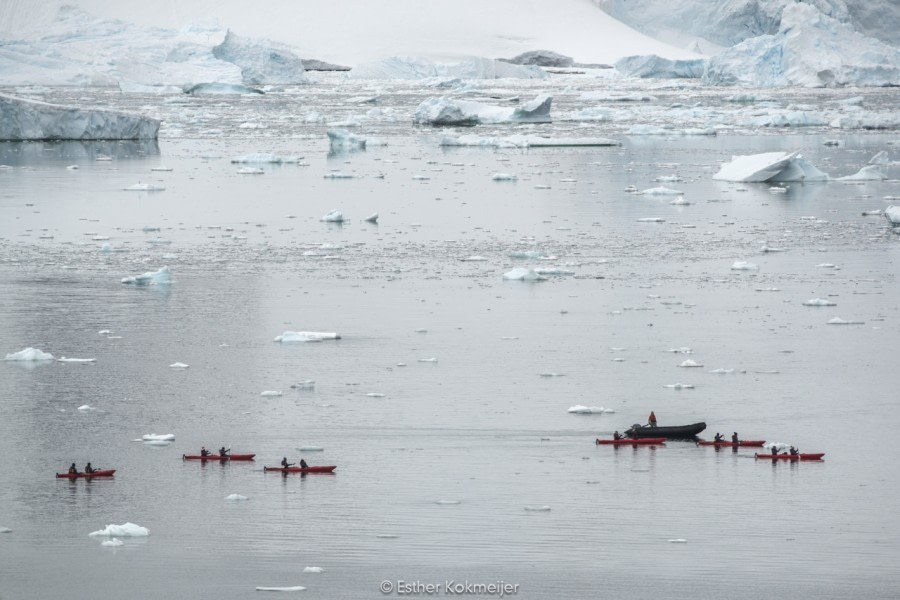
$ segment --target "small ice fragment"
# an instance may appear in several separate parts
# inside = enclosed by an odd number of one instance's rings
[[[5,527],[0,526],[0,534],[13,532],[12,531],[12,529]]]
[[[758,265],[745,261],[735,261],[730,268],[733,270],[758,270]]]
[[[397,539],[399,536],[395,534],[376,534],[375,538],[384,539]]]
[[[459,500],[438,500],[434,502],[439,505],[457,505],[461,503],[461,501]]]
[[[328,339],[331,340],[342,339],[338,333],[332,332],[302,331],[285,331],[280,335],[275,337],[274,341],[283,343],[306,342],[316,342]]]
[[[639,193],[642,195],[683,195],[684,192],[662,186],[658,187],[644,190]]]
[[[114,537],[114,538],[102,542],[100,546],[109,547],[119,547],[124,545],[124,542]]]
[[[551,506],[545,505],[543,506],[526,506],[524,511],[537,512],[548,512],[551,510]]]
[[[673,384],[667,384],[662,387],[679,390],[684,389],[691,389],[695,388],[693,384],[688,384],[677,383]]]
[[[504,173],[497,172],[492,175],[492,180],[497,181],[516,181],[518,177],[514,174]]]
[[[250,174],[254,175],[263,174],[266,172],[262,168],[256,167],[243,167],[236,172],[239,174]]]
[[[367,397],[381,398],[385,396],[385,394],[383,393],[374,392],[366,393]]]
[[[302,446],[296,449],[300,452],[319,452],[324,451],[324,448],[319,446]]]
[[[669,539],[668,542],[671,543],[687,543],[687,540],[683,538],[676,538],[674,539]]]
[[[245,501],[249,499],[247,498],[249,497],[234,493],[226,497],[225,498],[226,501]]]
[[[364,221],[371,223],[377,223],[378,217],[379,219],[379,215],[377,212],[364,219]]]
[[[312,566],[308,566],[304,568],[303,572],[306,573],[321,573],[325,570],[321,567]]]
[[[638,222],[651,223],[661,223],[665,222],[665,219],[656,217],[649,217],[647,218],[641,218],[637,219]]]
[[[677,366],[682,367],[702,367],[703,365],[699,363],[698,363],[691,359],[687,359]]]
[[[156,186],[152,184],[141,183],[137,183],[123,189],[126,191],[146,191],[148,192],[163,191],[166,189],[160,186]]]
[[[433,357],[429,357],[431,358],[422,358],[418,359],[418,362],[424,362],[435,363],[437,362],[437,358]]]
[[[574,414],[591,414],[614,413],[614,410],[601,407],[594,406],[590,407],[581,405],[576,405],[569,408],[567,412]]]
[[[305,587],[301,586],[276,587],[266,586],[257,586],[255,591],[266,591],[281,592],[302,591],[306,589]]]
[[[819,298],[815,298],[803,302],[803,305],[808,306],[836,306],[836,303],[825,299]]]
[[[865,323],[863,321],[845,320],[839,317],[834,317],[827,322],[827,324],[840,325],[860,325]]]
[[[76,410],[83,411],[91,411],[96,410],[95,408],[87,404],[80,406]]]
[[[89,363],[97,361],[93,358],[72,358],[62,357],[58,359],[57,358],[57,362],[72,363]]]
[[[270,397],[281,396],[283,395],[281,391],[267,390],[268,391],[264,391],[259,395],[265,397]]]
[[[145,537],[151,535],[148,529],[130,522],[119,525],[109,524],[105,529],[96,531],[89,534],[89,536],[98,537],[106,536],[109,537]]]
[[[327,222],[332,222],[343,223],[344,219],[343,213],[335,209],[334,209],[319,219],[320,221]]]
[[[189,368],[189,365],[181,362],[177,362],[170,365],[169,366],[170,368],[179,369],[184,369]]]
[[[10,361],[36,361],[53,360],[54,358],[52,354],[43,352],[39,349],[28,347],[18,352],[6,354],[5,360]]]
[[[143,435],[141,439],[146,442],[147,441],[175,441],[175,434],[156,434],[152,433]]]
[[[307,390],[314,389],[315,385],[315,380],[303,380],[290,386],[293,389],[302,389]]]
[[[718,368],[710,371],[710,373],[715,374],[730,374],[734,373],[734,369],[732,368]]]
[[[417,333],[427,333],[428,330],[424,328],[418,328],[414,330]]]

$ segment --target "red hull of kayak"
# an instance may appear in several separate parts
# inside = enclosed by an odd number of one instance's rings
[[[90,474],[81,472],[75,474],[65,473],[56,473],[56,478],[66,478],[71,479],[82,478],[105,477],[111,477],[115,474],[115,469],[110,469],[108,470],[97,470]]]
[[[254,460],[255,454],[234,454],[223,456],[216,454],[203,457],[205,456],[195,455],[183,455],[183,460],[199,460],[204,461],[211,460],[226,461],[224,460],[241,461],[247,461]]]
[[[305,468],[301,467],[290,467],[286,468],[280,467],[264,467],[264,471],[271,471],[287,473],[332,473],[336,468],[336,466],[310,466]]]
[[[717,442],[713,441],[704,441],[698,441],[698,445],[705,446],[730,447],[735,446],[734,442],[726,441]],[[736,446],[748,447],[760,447],[764,446],[765,442],[764,440],[740,440]]]
[[[804,461],[817,460],[821,460],[825,453],[803,453],[795,455],[785,454],[771,455],[773,454],[760,454],[758,453],[754,456],[758,459],[787,460],[799,460]]]
[[[649,438],[627,439],[618,440],[610,439],[597,439],[595,443],[599,445],[663,445],[667,439],[663,437],[658,438]]]

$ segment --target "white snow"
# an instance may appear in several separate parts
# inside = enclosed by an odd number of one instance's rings
[[[0,94],[0,140],[147,140],[156,138],[160,125],[159,120],[119,111],[58,105]]]
[[[99,537],[107,536],[110,537],[145,537],[150,535],[150,531],[146,528],[130,522],[127,522],[121,525],[117,525],[111,524],[107,525],[105,529],[96,531],[89,534],[90,536]]]
[[[341,337],[338,333],[332,332],[300,331],[285,331],[284,333],[274,338],[274,341],[285,343],[319,341],[333,339],[340,339]]]
[[[54,358],[52,354],[46,353],[39,349],[28,347],[18,352],[6,354],[5,360],[10,361],[38,361],[53,360]]]
[[[140,286],[149,285],[163,285],[171,283],[171,274],[168,266],[164,266],[156,272],[149,272],[136,276],[125,277],[120,281],[124,284],[132,284]]]

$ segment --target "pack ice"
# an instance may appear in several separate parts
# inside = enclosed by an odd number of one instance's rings
[[[145,140],[156,139],[160,125],[159,120],[119,111],[88,109],[71,106],[58,105],[0,94],[0,140],[11,141],[38,140]]]

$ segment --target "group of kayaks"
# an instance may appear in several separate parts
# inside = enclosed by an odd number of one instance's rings
[[[256,454],[211,454],[188,455],[182,454],[182,460],[215,461],[223,462],[230,461],[253,461]],[[325,466],[301,466],[275,467],[263,466],[263,472],[298,473],[302,474],[311,473],[333,473],[337,465],[327,465]],[[106,469],[104,470],[95,470],[91,472],[78,472],[56,473],[56,478],[77,479],[82,478],[89,479],[97,477],[112,477],[115,473],[116,469]]]
[[[736,452],[739,447],[763,448],[766,444],[766,440],[739,440],[735,441],[717,440],[701,440],[696,437],[699,432],[706,428],[706,424],[701,422],[682,426],[658,427],[651,427],[636,425],[626,431],[626,436],[609,439],[596,438],[595,445],[630,446],[652,446],[665,445],[666,441],[673,440],[684,440],[693,441],[699,446],[711,446],[717,448],[733,448]],[[825,453],[800,453],[776,452],[773,445],[771,453],[756,453],[754,458],[761,459],[796,461],[822,461]]]

